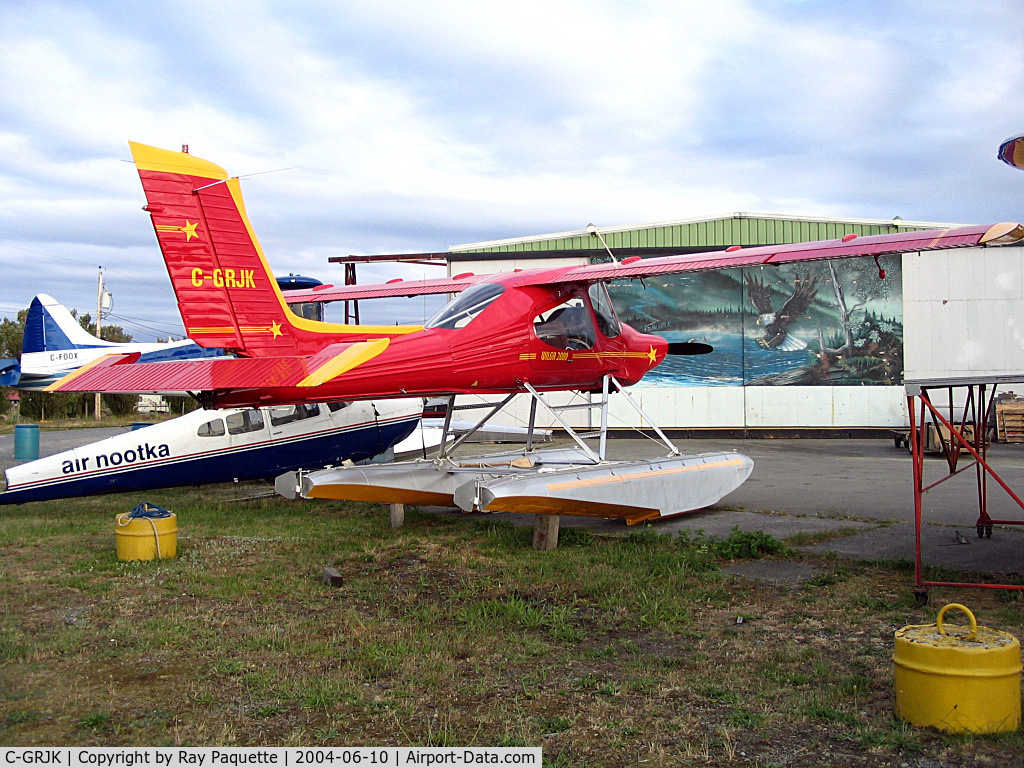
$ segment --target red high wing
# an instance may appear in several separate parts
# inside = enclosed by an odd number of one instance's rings
[[[1012,244],[1024,240],[1024,227],[1016,223],[1002,223],[993,225],[934,230],[912,231],[847,239],[755,247],[733,251],[720,251],[645,259],[628,264],[597,264],[570,270],[548,282],[556,283],[637,278],[655,275],[720,269],[763,264],[774,264],[936,250],[984,245]]]
[[[638,278],[662,274],[716,270],[734,267],[880,255],[987,245],[1010,244],[1024,239],[1024,227],[1015,223],[1000,224],[935,230],[910,231],[893,234],[857,237],[853,239],[811,242],[752,247],[733,251],[716,251],[651,258],[625,264],[595,264],[562,271],[546,270],[537,284],[552,284]],[[289,304],[316,301],[322,302],[451,293],[456,293],[493,275],[467,275],[461,277],[343,286],[288,292],[284,297]]]
[[[371,284],[335,286],[305,290],[289,291],[284,294],[285,301],[290,304],[313,302],[326,302],[398,297],[409,297],[419,295],[457,293],[482,280],[487,279],[490,275],[466,275],[449,278],[440,278],[421,280],[398,280],[380,284]]]

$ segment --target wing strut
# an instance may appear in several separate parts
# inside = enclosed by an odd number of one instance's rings
[[[668,457],[680,456],[680,451],[625,389],[613,376],[605,375],[602,384],[601,398],[597,401],[576,403],[564,405],[553,405],[546,400],[543,395],[526,381],[524,385],[532,397],[529,430],[531,437],[534,430],[537,403],[541,404],[594,463],[601,463],[607,461],[607,445],[609,397],[613,385],[617,392],[621,393],[633,409],[648,423],[658,436],[660,442],[669,450]],[[599,430],[587,433],[579,433],[562,418],[559,412],[571,410],[590,409],[601,408]],[[590,439],[599,440],[596,454],[584,441]]]
[[[443,427],[441,444],[436,459],[448,458],[449,454],[484,426],[491,418],[514,398],[518,393],[512,392],[501,401],[496,403],[491,402],[455,405],[455,394],[449,397],[445,415],[445,419]],[[462,410],[480,409],[490,407],[489,412],[471,428],[448,446],[449,437],[453,436],[451,429],[451,421],[454,410]],[[530,434],[532,438],[532,428]]]
[[[606,375],[603,380],[600,398],[594,401],[576,402],[563,405],[554,405],[547,400],[544,393],[537,391],[528,381],[523,384],[531,398],[526,447],[527,455],[534,449],[536,427],[537,405],[541,405],[576,444],[591,463],[599,464],[607,461],[607,450],[609,399],[613,390],[621,393],[629,404],[653,430],[662,444],[668,449],[667,457],[680,456],[680,451],[642,408],[613,376]],[[519,393],[511,393],[500,401],[481,402],[456,405],[456,396],[449,396],[442,433],[441,444],[434,461],[450,460],[454,451],[481,429]],[[572,426],[561,416],[561,412],[567,411],[600,408],[600,426],[594,431],[582,433]],[[452,417],[455,411],[480,409],[490,409],[474,426],[456,439],[451,428]],[[596,449],[585,442],[594,439],[599,440]]]

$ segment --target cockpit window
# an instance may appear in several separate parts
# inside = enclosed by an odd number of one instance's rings
[[[568,350],[582,350],[592,348],[597,340],[590,314],[582,298],[574,297],[552,309],[535,317],[533,326],[535,333],[540,340],[553,347]]]
[[[598,327],[605,337],[614,338],[621,334],[621,327],[604,283],[594,283],[588,288],[588,293],[596,318]]]
[[[425,327],[453,329],[465,327],[470,322],[492,302],[505,291],[505,287],[501,284],[485,282],[474,285],[468,288],[439,310],[436,314],[426,321]]]

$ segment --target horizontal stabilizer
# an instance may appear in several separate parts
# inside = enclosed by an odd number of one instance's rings
[[[19,382],[21,373],[19,361],[16,359],[9,358],[5,359],[0,359],[0,386],[16,386]]]
[[[48,387],[47,391],[64,392],[145,393],[179,391],[195,392],[228,389],[257,389],[298,386],[303,382],[302,386],[316,386],[315,380],[318,372],[328,380],[342,371],[327,375],[330,371],[324,369],[340,356],[347,362],[356,359],[351,367],[371,357],[362,342],[351,344],[335,344],[330,347],[331,353],[328,357],[325,350],[314,357],[219,358],[163,363],[133,363],[139,355],[109,355],[72,373]],[[344,354],[350,346],[358,349],[351,357]],[[388,339],[379,340],[386,349]]]

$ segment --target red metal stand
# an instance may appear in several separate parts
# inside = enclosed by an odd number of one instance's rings
[[[993,519],[988,515],[987,482],[989,476],[1000,485],[1023,511],[1024,503],[990,465],[986,458],[988,442],[988,426],[994,412],[996,390],[999,384],[1024,382],[1024,376],[997,376],[980,379],[957,378],[913,381],[905,382],[910,423],[910,432],[914,485],[915,523],[915,558],[914,591],[920,602],[926,601],[928,589],[933,586],[968,587],[995,589],[1024,590],[1024,585],[931,581],[924,580],[922,560],[922,497],[925,492],[971,468],[975,468],[979,511],[976,527],[978,537],[992,537],[993,525],[1024,525],[1024,520]],[[924,486],[924,465],[925,443],[932,428],[938,440],[948,471],[946,475]],[[947,390],[948,418],[933,404],[931,394],[935,390]],[[954,392],[964,392],[962,417],[958,420],[954,418]],[[960,467],[961,455],[968,463]]]

